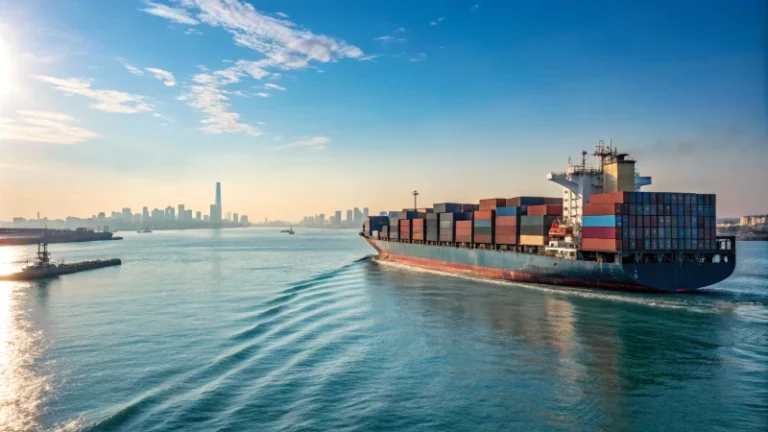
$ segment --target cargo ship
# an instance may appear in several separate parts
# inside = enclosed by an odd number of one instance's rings
[[[716,235],[716,195],[706,194],[640,191],[652,181],[636,173],[634,159],[601,141],[593,154],[597,160],[596,166],[587,165],[585,150],[580,164],[568,163],[568,171],[548,174],[549,180],[563,187],[562,198],[526,197],[481,199],[478,204],[440,203],[430,208],[410,209],[367,218],[360,234],[378,253],[377,259],[461,275],[535,283],[629,291],[656,292],[691,292],[724,280],[732,274],[736,263],[735,237]]]
[[[88,242],[93,241],[118,240],[122,240],[122,237],[114,236],[113,232],[103,231],[96,231],[85,228],[78,228],[74,230],[66,229],[26,228],[0,228],[0,246],[15,245],[22,245],[35,244],[43,240],[50,243]]]
[[[43,242],[38,243],[37,255],[33,264],[25,267],[19,272],[4,275],[0,275],[0,281],[26,281],[50,278],[68,274],[108,267],[117,266],[122,264],[121,260],[116,258],[104,260],[95,260],[72,263],[58,263],[51,262],[49,253],[47,247],[47,243]]]

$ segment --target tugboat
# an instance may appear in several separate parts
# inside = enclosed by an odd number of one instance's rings
[[[38,244],[37,256],[34,263],[24,268],[19,272],[4,275],[0,275],[0,280],[19,281],[25,281],[56,277],[60,275],[73,273],[107,267],[121,265],[121,260],[116,258],[105,260],[98,260],[86,261],[68,264],[60,263],[58,264],[51,262],[49,253],[47,249],[48,242],[43,241]]]
[[[282,230],[279,232],[284,233],[286,233],[290,235],[294,235],[295,233],[292,229],[292,227],[288,227],[290,228],[286,230]]]

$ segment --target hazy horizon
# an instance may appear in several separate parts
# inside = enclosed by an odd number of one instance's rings
[[[654,179],[648,190],[718,194],[718,218],[768,213],[764,189],[768,156],[767,5],[759,0],[746,0],[739,5],[649,2],[642,5],[600,4],[513,5],[506,2],[358,2],[342,3],[223,0],[146,1],[0,2],[0,221],[18,217],[85,217],[130,207],[134,213],[181,204],[207,215],[217,181],[222,183],[223,211],[248,215],[252,223],[274,218],[293,222],[309,215],[366,206],[373,212],[412,206],[411,190],[420,190],[419,204],[526,195],[560,196],[562,188],[546,180],[546,172],[566,170],[569,155],[578,160],[581,149],[591,152],[599,139],[609,140],[638,160],[637,171]]]

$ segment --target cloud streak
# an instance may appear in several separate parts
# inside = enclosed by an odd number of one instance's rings
[[[0,118],[0,141],[9,140],[44,142],[55,144],[75,144],[99,136],[95,132],[73,125],[78,121],[69,115],[51,112],[26,110],[28,111],[18,111],[19,119]]]
[[[330,143],[331,139],[326,137],[312,137],[310,138],[296,141],[283,145],[276,147],[276,149],[284,149],[288,148],[299,147],[310,148],[316,150],[324,150],[327,148],[327,144]]]
[[[146,68],[147,71],[151,73],[153,77],[163,82],[167,86],[172,87],[176,85],[176,80],[171,72],[156,68]]]
[[[445,21],[445,17],[441,17],[429,23],[430,26],[436,26]]]
[[[283,91],[288,90],[284,87],[273,83],[268,83],[263,86],[266,88],[272,89],[274,90]]]
[[[149,1],[146,3],[148,7],[140,10],[146,13],[167,19],[180,24],[193,25],[199,24],[199,22],[190,15],[185,9],[172,7]]]
[[[409,58],[409,61],[412,62],[420,62],[426,59],[426,54],[424,53],[418,53],[413,56],[414,57]]]
[[[63,92],[67,96],[77,95],[86,97],[96,102],[90,106],[96,109],[107,112],[115,113],[130,114],[154,111],[154,106],[144,101],[146,97],[115,90],[111,90],[95,89],[91,88],[92,79],[68,78],[59,78],[47,76],[37,76],[36,79],[52,85],[55,90]]]

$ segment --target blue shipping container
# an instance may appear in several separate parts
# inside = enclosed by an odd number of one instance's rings
[[[459,203],[438,203],[433,205],[435,213],[457,212],[461,212],[463,208],[463,205]]]
[[[500,207],[496,209],[496,216],[512,216],[523,215],[527,214],[527,208],[519,207]]]
[[[488,227],[488,228],[492,227],[492,220],[490,219],[474,219],[474,226],[477,227]]]
[[[620,217],[618,220],[618,225],[617,223],[617,219],[615,215],[605,215],[601,216],[582,216],[582,225],[585,227],[613,227],[620,226]]]

